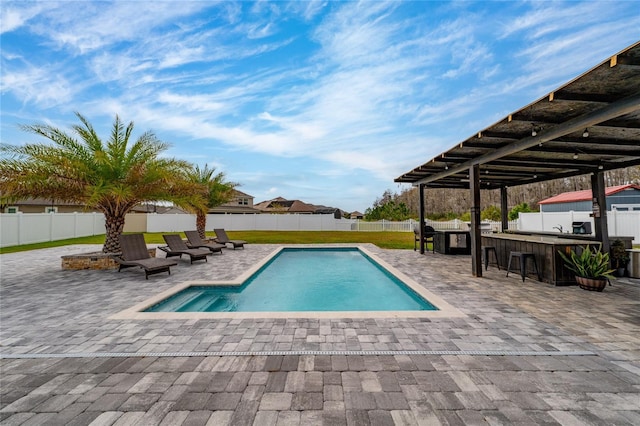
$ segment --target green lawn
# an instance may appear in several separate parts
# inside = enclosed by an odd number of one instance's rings
[[[245,239],[248,243],[263,244],[288,244],[335,243],[371,243],[385,249],[413,249],[413,232],[367,232],[345,231],[228,231],[229,239]],[[104,235],[98,236],[84,237],[57,241],[0,248],[0,254],[76,244],[104,244]],[[165,244],[161,233],[145,233],[145,242],[153,244]],[[214,232],[208,232],[208,236],[214,236]]]
[[[371,243],[386,249],[414,249],[413,232],[368,232],[346,231],[228,231],[229,238],[245,240],[250,243],[261,244],[301,244],[324,243]],[[104,235],[84,237],[57,241],[0,248],[0,254],[17,252],[43,248],[55,247],[76,244],[104,244]],[[145,233],[145,242],[152,244],[165,244],[161,233]],[[208,236],[215,236],[214,232],[208,232]],[[635,249],[640,247],[635,244]]]

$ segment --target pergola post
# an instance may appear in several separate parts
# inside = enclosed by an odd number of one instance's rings
[[[423,242],[424,240],[424,232],[425,228],[424,224],[425,222],[424,199],[424,184],[419,184],[419,228],[420,250],[420,254],[424,254],[425,250]]]
[[[592,211],[593,215],[596,239],[602,243],[602,253],[608,253],[610,248],[608,230],[607,210],[606,201],[604,177],[604,172],[598,172],[591,175],[591,181],[593,201]]]
[[[500,194],[501,216],[501,221],[502,223],[501,227],[501,231],[504,232],[508,230],[508,200],[507,187],[503,185],[500,189]]]
[[[480,210],[480,176],[479,165],[475,164],[469,168],[470,187],[472,204],[471,209],[471,231],[470,229],[471,242],[472,272],[473,276],[482,277],[481,246]]]

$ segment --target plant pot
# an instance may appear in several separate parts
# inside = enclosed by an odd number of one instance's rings
[[[617,268],[616,275],[616,276],[620,277],[624,277],[625,275],[625,267],[620,267],[622,268]]]
[[[585,290],[602,292],[605,287],[607,283],[607,279],[600,279],[588,278],[576,276],[575,278],[580,287]]]

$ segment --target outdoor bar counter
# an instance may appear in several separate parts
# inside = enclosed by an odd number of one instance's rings
[[[500,266],[506,273],[510,252],[515,251],[534,253],[542,281],[555,285],[570,285],[575,284],[574,273],[563,266],[564,262],[558,253],[558,251],[568,254],[579,246],[590,244],[600,246],[599,242],[582,238],[568,238],[564,236],[549,234],[496,233],[496,234],[482,234],[482,246],[494,246],[496,249],[498,262]],[[532,262],[527,262],[527,276],[537,280],[537,277],[533,268]],[[512,267],[518,268],[518,261],[513,261]],[[489,255],[490,265],[494,260],[492,255]],[[513,276],[519,278],[519,268]]]

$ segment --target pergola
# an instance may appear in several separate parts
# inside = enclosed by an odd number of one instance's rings
[[[640,42],[637,42],[543,97],[505,117],[496,123],[476,133],[447,151],[395,179],[395,182],[410,183],[419,187],[420,205],[420,223],[424,223],[424,188],[465,188],[471,190],[471,231],[472,271],[474,276],[482,276],[480,236],[480,189],[500,189],[503,232],[507,227],[507,191],[509,187],[580,175],[591,174],[595,236],[606,252],[609,248],[606,210],[604,176],[605,171],[640,165]]]

